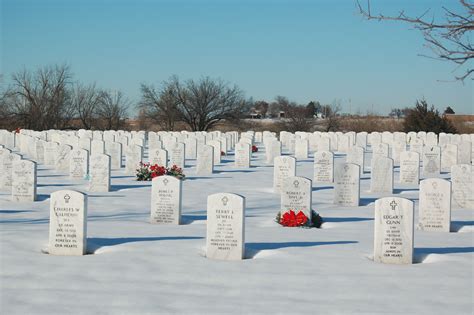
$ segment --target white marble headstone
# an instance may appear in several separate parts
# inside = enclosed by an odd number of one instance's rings
[[[453,165],[451,169],[452,195],[452,206],[457,208],[468,209],[474,209],[474,166],[467,164],[461,164],[457,165]]]
[[[293,176],[287,178],[283,180],[283,184],[281,190],[281,209],[282,213],[292,210],[296,213],[302,211],[311,222],[312,189],[312,184],[311,180],[303,177]]]
[[[153,178],[152,182],[151,211],[150,222],[157,224],[173,224],[180,225],[181,219],[182,181],[172,176],[164,175]]]
[[[37,184],[37,176],[36,178],[37,167],[35,162],[27,160],[17,160],[12,163],[12,201],[19,202],[31,202],[36,200]]]
[[[419,221],[418,226],[420,230],[429,231],[450,232],[451,214],[451,183],[446,180],[438,178],[431,178],[420,181],[419,198]]]
[[[334,181],[334,154],[329,151],[318,151],[314,153],[314,183],[328,183],[332,184]]]
[[[78,148],[79,149],[73,149],[70,154],[70,163],[69,174],[71,178],[80,179],[84,179],[88,173],[89,167],[89,155],[87,150]]]
[[[420,176],[419,166],[420,162],[419,153],[412,151],[405,151],[400,154],[400,175],[399,182],[402,184],[418,185]]]
[[[275,192],[280,192],[282,185],[284,179],[288,177],[296,176],[296,158],[289,156],[279,156],[274,159],[274,176],[273,187]]]
[[[387,197],[376,200],[375,205],[374,232],[374,261],[377,262],[391,264],[412,264],[413,260],[414,213],[414,206],[413,202],[405,198],[393,197]]]
[[[371,176],[371,180],[370,191],[373,193],[387,193],[392,194],[393,192],[394,181],[393,178],[393,159],[381,156],[379,156],[372,159]]]
[[[360,171],[359,166],[354,164],[347,163],[337,165],[335,170],[334,187],[334,204],[342,206],[359,206],[360,198]]]
[[[110,180],[111,173],[110,160],[110,156],[103,154],[92,154],[90,157],[90,168],[89,191],[92,192],[109,192],[110,188],[111,178]]]
[[[238,168],[250,168],[251,158],[251,146],[246,143],[240,142],[235,145],[235,167]]]
[[[87,195],[71,190],[61,190],[52,193],[50,201],[50,214],[49,237],[49,254],[56,255],[82,255],[86,254],[87,244]]]
[[[200,145],[198,148],[196,166],[196,174],[199,175],[212,175],[214,167],[214,147],[209,145]]]
[[[206,250],[206,256],[211,259],[232,260],[243,260],[245,252],[245,198],[239,195],[228,193],[219,193],[208,196],[207,204],[207,227]]]

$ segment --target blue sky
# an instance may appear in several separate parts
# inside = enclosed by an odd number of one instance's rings
[[[417,56],[430,53],[423,45],[422,36],[407,25],[391,22],[366,21],[357,13],[356,2],[352,0],[279,0],[229,1],[189,0],[185,1],[105,0],[88,1],[48,0],[1,0],[1,72],[5,76],[4,83],[8,84],[12,73],[24,68],[33,69],[46,65],[66,63],[70,65],[75,79],[84,83],[95,83],[103,88],[123,91],[131,101],[138,102],[140,82],[158,85],[175,73],[182,79],[198,79],[203,76],[219,78],[239,86],[249,98],[271,101],[279,94],[301,103],[317,100],[325,104],[337,100],[342,104],[344,112],[363,113],[372,110],[386,115],[392,107],[414,106],[416,99],[424,98],[440,110],[449,105],[458,113],[474,113],[472,79],[464,83],[439,81],[452,81],[455,65]],[[457,1],[416,0],[385,1],[371,0],[372,11],[393,14],[403,9],[410,14],[420,14],[430,7],[434,16],[442,16],[441,6],[458,9]]]

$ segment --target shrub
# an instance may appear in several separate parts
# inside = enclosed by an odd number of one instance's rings
[[[407,132],[413,131],[417,132],[420,131],[433,132],[438,134],[442,132],[449,133],[456,133],[457,131],[453,124],[445,117],[440,116],[439,111],[432,106],[428,109],[428,104],[425,100],[421,100],[416,102],[415,108],[409,110],[405,118],[404,123],[404,131]]]

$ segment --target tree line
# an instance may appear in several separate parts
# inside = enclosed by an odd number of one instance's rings
[[[25,128],[37,130],[82,128],[91,129],[119,129],[124,125],[127,112],[130,103],[119,90],[115,92],[97,88],[95,84],[85,85],[73,81],[70,67],[66,65],[56,65],[39,68],[35,71],[23,70],[13,74],[11,78],[12,83],[0,93],[0,116],[2,128]]]
[[[57,65],[40,68],[35,71],[22,70],[12,75],[10,85],[0,92],[0,128],[10,129],[23,128],[36,130],[59,129],[80,129],[115,130],[128,128],[127,117],[132,106],[138,110],[138,121],[146,120],[164,130],[177,130],[206,131],[216,127],[222,121],[237,126],[241,125],[241,119],[253,117],[262,118],[283,118],[277,121],[281,129],[292,132],[321,130],[326,131],[337,131],[343,129],[340,103],[334,102],[329,105],[323,105],[317,101],[312,101],[307,104],[299,104],[279,95],[272,102],[255,101],[251,98],[246,98],[244,93],[237,85],[231,85],[223,80],[206,77],[196,80],[181,81],[176,75],[158,85],[142,83],[140,87],[141,96],[139,102],[133,105],[121,91],[110,91],[97,87],[95,83],[87,85],[74,80],[68,65]],[[455,132],[455,128],[431,106],[430,109],[425,99],[416,103],[414,108],[393,109],[390,116],[400,118],[403,112],[405,131],[420,130],[442,132]]]

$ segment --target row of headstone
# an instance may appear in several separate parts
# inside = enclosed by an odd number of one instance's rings
[[[375,205],[374,232],[374,260],[377,262],[399,264],[409,264],[413,263],[414,226],[414,202],[407,199],[396,197],[387,197],[376,200]],[[420,181],[419,210],[419,221],[417,225],[420,230],[438,232],[450,232],[451,224],[451,183],[447,180],[436,178],[430,178]]]
[[[236,194],[226,193],[219,193],[208,196],[207,205],[207,227],[206,256],[211,259],[234,260],[240,260],[244,258],[245,250],[244,230],[245,214],[245,198]],[[62,190],[51,193],[50,210],[49,242],[48,253],[54,255],[85,255],[87,251],[87,195],[71,190]],[[181,213],[181,180],[168,176],[161,176],[154,179],[151,203],[151,222],[165,224],[179,224]]]

